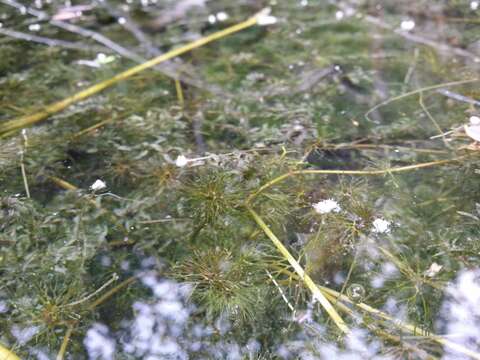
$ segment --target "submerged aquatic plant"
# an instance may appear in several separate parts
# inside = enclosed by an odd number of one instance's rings
[[[457,332],[474,300],[463,289],[475,289],[479,259],[478,145],[475,141],[477,99],[475,10],[459,3],[436,5],[406,1],[380,7],[367,3],[272,2],[275,26],[266,28],[253,27],[259,17],[229,26],[257,10],[254,3],[205,2],[189,16],[177,9],[178,21],[151,32],[135,22],[168,10],[170,2],[142,2],[119,7],[114,3],[91,6],[88,17],[78,16],[67,28],[80,30],[75,41],[42,20],[37,36],[19,37],[29,16],[39,18],[39,10],[8,1],[1,4],[21,11],[6,10],[0,31],[17,40],[2,38],[0,131],[4,137],[0,154],[0,275],[0,357],[11,350],[26,358],[228,358],[402,358],[480,358],[474,323],[456,339],[433,334]],[[189,48],[241,28],[245,31],[182,56],[182,62],[160,70],[138,71],[187,49],[182,47],[115,77],[129,62],[108,53],[117,50],[135,62],[142,47],[152,54],[192,38],[202,38]],[[63,16],[69,12],[54,1],[40,12],[48,17]],[[52,45],[75,47],[74,53],[19,41],[43,41],[50,35]],[[21,136],[9,131],[34,122],[38,123]],[[92,42],[79,43],[84,33],[96,29]],[[103,56],[90,46],[101,38]],[[114,83],[118,84],[94,98],[92,93]],[[142,39],[139,48],[128,49],[135,39]],[[46,112],[33,107],[53,102]],[[80,91],[59,104],[60,97]],[[52,112],[75,102],[63,112]],[[444,31],[455,35],[443,40]],[[426,36],[431,28],[440,30]]]
[[[235,322],[241,322],[245,320],[251,322],[260,315],[258,311],[262,306],[258,301],[266,294],[265,281],[262,271],[261,259],[255,249],[239,248],[234,251],[217,248],[201,251],[195,251],[190,259],[187,259],[172,269],[175,276],[193,286],[193,297],[200,306],[204,307],[209,317],[213,319],[223,315]]]

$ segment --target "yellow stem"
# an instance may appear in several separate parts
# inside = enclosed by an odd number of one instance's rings
[[[353,312],[342,301],[351,305],[353,305],[373,316],[380,318],[389,322],[406,332],[407,332],[415,336],[421,336],[432,340],[440,344],[451,348],[460,353],[465,354],[474,359],[480,360],[480,354],[468,349],[461,345],[455,343],[446,339],[441,336],[431,333],[422,329],[417,326],[396,319],[385,313],[364,303],[353,302],[349,297],[327,287],[321,286],[317,286],[323,293],[326,298],[341,310],[353,316]],[[299,280],[298,274],[290,273],[290,276],[297,280]],[[284,272],[288,272],[288,270],[284,270]]]
[[[20,360],[20,358],[10,350],[0,344],[0,360]]]
[[[133,67],[113,77],[85,89],[65,99],[47,106],[44,109],[32,114],[15,118],[0,124],[0,135],[4,135],[11,132],[34,124],[45,119],[54,114],[63,110],[71,105],[87,98],[113,85],[147,69],[209,43],[257,24],[257,15],[247,20],[192,42],[154,58],[142,64]]]
[[[176,79],[175,80],[175,85],[177,96],[178,101],[180,106],[183,108],[184,106],[184,98],[182,86],[180,80]]]
[[[68,344],[72,334],[76,325],[76,321],[74,324],[69,325],[66,332],[64,337],[59,351],[56,357],[56,360],[63,360],[65,355]]]
[[[385,174],[409,171],[411,170],[429,167],[451,163],[461,159],[464,157],[459,157],[454,159],[440,160],[430,162],[414,164],[412,165],[375,170],[313,170],[309,169],[292,171],[279,176],[262,185],[259,189],[248,196],[246,203],[249,204],[255,197],[268,188],[292,176],[299,175],[318,174],[322,174],[326,175],[330,174],[343,175],[364,175],[368,176],[373,175],[381,175]]]
[[[112,122],[114,120],[111,118],[104,120],[97,123],[89,127],[78,132],[71,137],[74,139],[80,137],[87,133],[91,132],[103,126],[108,123]]]
[[[415,325],[409,324],[394,318],[387,314],[364,303],[356,303],[352,301],[346,296],[332,289],[321,286],[318,286],[321,290],[337,298],[342,301],[352,304],[361,309],[373,315],[388,321],[400,328],[412,334],[412,335],[421,336],[431,339],[440,344],[446,346],[459,352],[469,356],[474,359],[480,360],[480,354],[474,351],[468,349],[463,346],[448,340],[438,335],[433,334]]]
[[[288,261],[298,275],[303,281],[307,287],[312,293],[314,299],[319,301],[322,306],[342,332],[347,333],[349,332],[349,328],[328,300],[327,300],[318,287],[300,265],[276,236],[269,228],[258,214],[251,208],[247,205],[247,209],[257,223],[274,244],[280,252]]]
[[[75,191],[79,189],[74,185],[60,178],[53,176],[49,176],[49,179],[62,188],[66,190]]]

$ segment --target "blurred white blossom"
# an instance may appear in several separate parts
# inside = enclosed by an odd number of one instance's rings
[[[312,205],[316,212],[320,214],[324,214],[332,212],[339,212],[341,211],[341,207],[339,205],[335,200],[331,199],[326,199]]]
[[[376,233],[386,233],[390,232],[390,228],[391,224],[390,222],[386,220],[381,218],[378,218],[374,220],[372,224],[373,225],[373,229],[372,231]]]
[[[179,167],[183,167],[187,165],[189,161],[184,155],[179,155],[181,156],[178,156],[175,162],[175,165]]]
[[[425,276],[430,277],[434,277],[443,267],[443,266],[438,264],[435,262],[433,262],[430,266],[428,270],[425,272]]]
[[[90,187],[91,190],[96,191],[101,190],[106,188],[106,183],[103,181],[99,179],[97,179]]]

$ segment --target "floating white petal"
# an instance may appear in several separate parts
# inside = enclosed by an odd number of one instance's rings
[[[178,156],[175,162],[176,166],[181,167],[183,167],[187,165],[189,161],[185,156],[181,155],[179,156]]]
[[[401,22],[400,26],[402,30],[408,31],[413,30],[415,26],[415,22],[414,21],[409,19],[410,20],[405,20]]]
[[[335,200],[331,199],[326,199],[312,205],[316,212],[320,214],[324,214],[332,212],[339,212],[341,211],[341,207],[339,205]]]
[[[474,140],[480,142],[480,117],[476,116],[471,116],[469,120],[470,120],[470,124],[464,126],[465,131],[466,135],[473,139]]]
[[[438,264],[435,262],[433,262],[429,268],[425,273],[426,276],[429,277],[434,277],[443,267],[443,266]]]
[[[99,179],[97,179],[90,187],[91,190],[96,191],[101,190],[105,188],[106,188],[106,183]]]
[[[256,18],[257,20],[257,24],[261,26],[271,25],[276,23],[277,22],[277,18],[271,15],[270,16],[271,9],[269,8],[265,8],[258,14]]]
[[[376,233],[386,233],[390,232],[390,227],[391,223],[389,221],[379,218],[378,218],[373,221],[373,229],[372,231]]]

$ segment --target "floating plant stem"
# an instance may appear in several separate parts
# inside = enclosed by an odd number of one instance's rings
[[[461,85],[480,81],[479,77],[473,79],[469,79],[450,82],[434,85],[429,86],[418,89],[396,96],[387,99],[381,102],[370,109],[364,115],[367,120],[371,120],[369,116],[370,114],[379,108],[384,106],[392,102],[417,94],[427,91],[429,91],[449,87],[457,86]]]
[[[182,87],[181,82],[179,79],[175,79],[175,87],[178,101],[180,106],[183,108],[184,104],[184,96]]]
[[[280,252],[288,261],[300,278],[312,293],[315,300],[318,300],[322,306],[329,315],[340,330],[345,333],[349,333],[349,328],[331,304],[322,293],[318,287],[297,261],[290,253],[287,249],[270,229],[260,216],[251,208],[247,205],[247,209],[257,223],[274,244]]]
[[[0,343],[0,360],[20,360],[20,358],[10,350],[2,345]]]
[[[250,204],[253,199],[266,189],[292,176],[313,174],[338,175],[379,175],[402,172],[423,168],[447,164],[458,161],[464,157],[457,157],[459,158],[440,160],[398,167],[393,167],[385,169],[373,170],[314,170],[312,169],[291,171],[271,180],[259,188],[259,189],[248,196],[246,203]]]
[[[119,82],[127,79],[134,75],[161,63],[219,39],[253,26],[257,24],[262,25],[261,20],[266,17],[264,12],[260,12],[247,20],[199,39],[140,64],[116,75],[111,78],[89,87],[65,99],[47,106],[43,109],[35,113],[10,120],[0,124],[0,136],[10,132],[24,128],[46,119],[46,118],[63,110],[73,104],[83,100]]]
[[[375,316],[388,321],[405,331],[417,336],[422,336],[431,339],[440,344],[448,347],[460,353],[467,355],[474,359],[480,360],[480,353],[468,349],[463,346],[446,339],[438,335],[433,334],[419,327],[394,318],[380,310],[374,308],[364,303],[355,303],[346,296],[332,289],[321,286],[318,286],[321,290],[336,297],[340,300],[352,304],[361,309]]]
[[[335,323],[344,333],[349,333],[348,327],[332,305],[323,294],[319,288],[301,266],[258,214],[252,209],[250,205],[253,199],[260,193],[266,189],[290,177],[290,176],[312,174],[327,174],[350,175],[380,175],[389,173],[409,171],[416,169],[446,164],[460,159],[458,158],[416,164],[379,170],[301,170],[288,172],[266,183],[248,197],[245,206],[255,221],[273,243],[283,256],[290,264],[294,269],[296,273],[312,293],[315,299],[319,301]],[[417,328],[410,325],[405,327],[414,334],[417,334]],[[389,316],[389,320],[394,321]],[[460,345],[452,344],[458,347]],[[420,334],[424,335],[424,331]],[[342,295],[338,292],[337,295]]]
[[[63,339],[59,352],[57,353],[56,360],[63,360],[66,352],[69,341],[74,330],[76,325],[76,322],[71,324],[67,327],[67,330]]]

